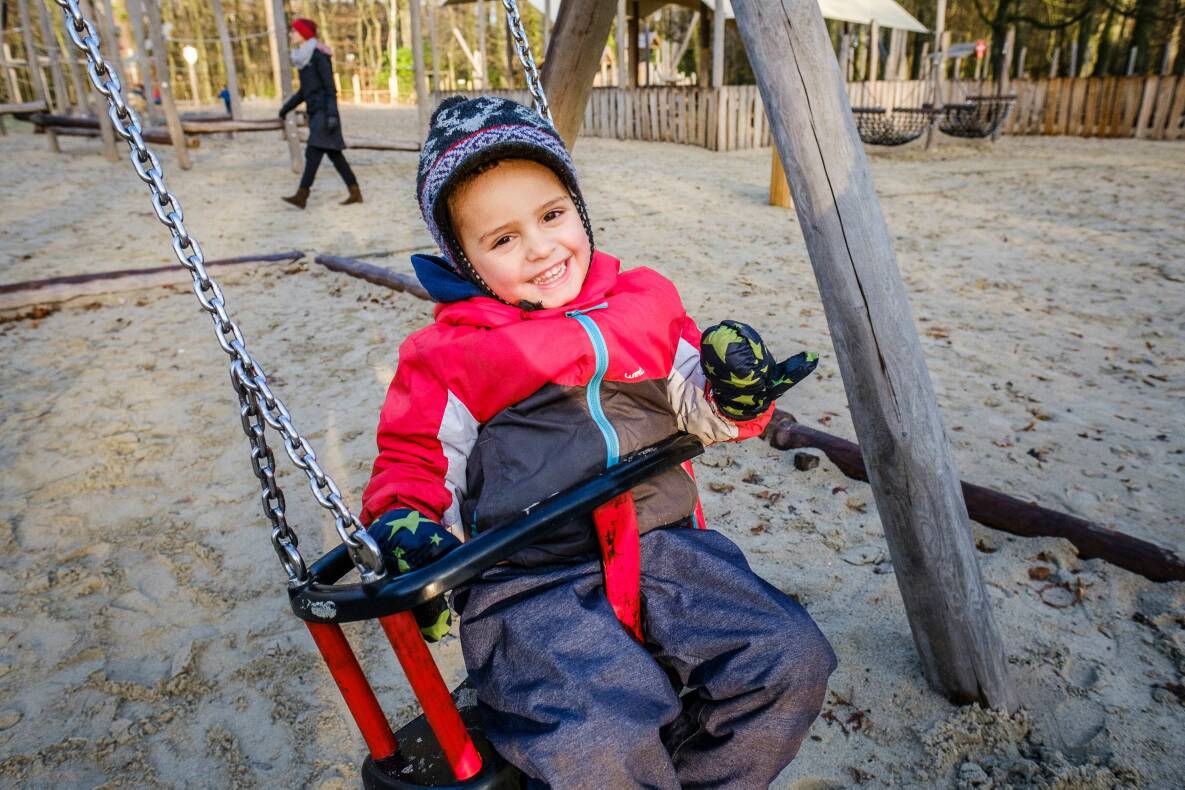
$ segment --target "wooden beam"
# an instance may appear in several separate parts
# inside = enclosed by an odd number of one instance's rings
[[[732,0],[737,21],[765,106],[818,284],[858,437],[869,462],[870,480],[924,674],[932,686],[953,700],[1015,710],[1018,704],[978,564],[956,470],[888,232],[818,4],[813,0]]]
[[[593,83],[615,14],[616,4],[593,0],[566,0],[561,5],[547,51],[542,73],[542,78],[556,128],[570,151],[574,147],[582,124],[586,105],[592,92]]]
[[[1053,537],[1065,539],[1074,545],[1082,559],[1101,559],[1156,582],[1185,581],[1185,560],[1171,550],[1068,514],[1044,508],[1032,502],[1027,502],[991,489],[963,482],[961,486],[971,519],[987,527],[1023,537]],[[779,450],[814,448],[820,450],[848,477],[867,482],[868,475],[859,445],[798,423],[792,415],[777,410],[764,435],[772,447]]]
[[[31,101],[29,102],[20,102],[4,103],[0,104],[0,114],[21,115],[47,111],[48,108],[45,101]]]
[[[60,61],[60,54],[53,26],[51,22],[48,9],[45,3],[35,0],[38,13],[43,45],[48,54],[52,79],[54,88],[52,103],[47,100],[58,112],[69,112],[69,94]]]
[[[866,80],[871,83],[876,83],[878,80],[880,61],[880,29],[877,22],[873,20],[870,27],[869,36],[869,49],[867,67]]]
[[[78,137],[93,138],[102,136],[96,120],[94,128],[74,126],[61,126],[53,124],[49,124],[38,127],[38,132],[53,133],[58,136],[69,137]],[[152,128],[142,130],[142,139],[148,143],[160,145],[173,145],[173,140],[166,129]],[[200,146],[200,140],[196,138],[186,138],[186,145],[190,148],[196,148]]]

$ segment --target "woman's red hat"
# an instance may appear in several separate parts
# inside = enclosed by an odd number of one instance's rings
[[[315,22],[306,18],[297,18],[292,21],[291,26],[294,30],[307,40],[316,38],[317,34],[317,27]]]

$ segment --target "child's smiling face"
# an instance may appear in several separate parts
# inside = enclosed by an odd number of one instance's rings
[[[532,160],[506,159],[464,183],[449,196],[449,209],[454,231],[469,261],[495,294],[513,306],[524,300],[548,308],[565,305],[579,294],[589,267],[592,248],[570,193],[551,169]]]

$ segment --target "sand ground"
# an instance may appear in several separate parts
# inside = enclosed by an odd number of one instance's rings
[[[302,625],[290,615],[258,505],[222,355],[180,272],[176,286],[82,298],[48,310],[7,312],[0,335],[0,785],[30,787],[355,787],[363,746]],[[962,477],[1185,551],[1185,472],[1185,145],[1142,141],[1006,138],[994,145],[947,141],[937,150],[871,151],[872,169]],[[1064,541],[1018,539],[976,527],[983,573],[1025,710],[1014,717],[951,705],[928,690],[922,677],[869,489],[829,464],[797,473],[790,456],[751,442],[711,450],[699,465],[708,521],[743,546],[756,570],[806,604],[841,656],[823,716],[776,787],[1179,787],[1185,784],[1185,584],[1156,584],[1098,561],[1080,561]],[[722,154],[673,145],[584,139],[575,152],[602,250],[671,276],[700,325],[735,316],[756,325],[776,351],[820,350],[820,372],[781,403],[803,421],[851,439],[854,435],[809,261],[793,214],[765,205],[769,149]],[[355,504],[372,460],[374,424],[401,338],[430,319],[429,304],[323,270],[308,262],[220,273],[232,313],[323,462]],[[358,256],[408,272],[407,253],[432,246],[415,210],[413,154],[351,152],[368,202],[338,207],[343,190],[327,163],[305,213],[278,202],[296,185],[281,144],[268,135],[204,141],[187,173],[163,150],[168,182],[184,203],[187,224],[210,258],[292,249]],[[68,139],[58,157],[20,126],[0,147],[0,283],[172,262],[166,237],[129,165],[107,165],[91,141]],[[377,627],[347,628],[392,719],[405,722],[417,709]],[[290,517],[309,556],[333,544],[334,533],[296,475],[286,472]],[[408,137],[415,119],[409,111],[345,109],[346,133]],[[458,643],[451,637],[433,649],[451,684],[464,676]]]

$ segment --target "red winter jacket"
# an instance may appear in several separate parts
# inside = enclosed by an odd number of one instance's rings
[[[736,423],[718,414],[705,395],[705,379],[699,364],[699,330],[685,311],[674,284],[646,267],[621,272],[619,260],[596,251],[579,297],[563,307],[528,312],[484,296],[440,259],[428,256],[412,258],[421,281],[437,301],[435,323],[409,336],[400,347],[398,366],[378,421],[378,454],[363,499],[363,524],[394,508],[412,508],[441,523],[461,539],[512,519],[522,510],[616,463],[618,459],[682,430],[707,444],[759,435],[771,415]],[[633,489],[641,532],[684,521],[693,513],[698,497],[690,470],[674,468]],[[513,559],[528,566],[595,552],[596,542],[589,523],[576,523]]]

